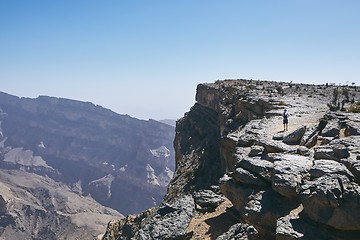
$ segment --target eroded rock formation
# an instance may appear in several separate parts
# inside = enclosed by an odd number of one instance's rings
[[[175,168],[172,142],[175,134],[175,127],[152,120],[146,121],[133,118],[127,115],[121,115],[91,103],[44,96],[35,99],[21,98],[0,92],[0,168],[1,190],[10,189],[7,194],[0,192],[0,236],[6,239],[15,232],[24,231],[16,239],[54,239],[75,239],[81,236],[84,240],[102,232],[97,225],[105,225],[111,218],[121,218],[121,214],[137,213],[159,204],[166,193],[166,189]],[[14,185],[17,180],[27,177],[29,184],[21,183]],[[58,184],[59,191],[54,190],[54,185]],[[24,191],[19,192],[23,184]],[[82,200],[85,205],[79,206]]]
[[[359,239],[360,233],[360,191],[359,187],[360,131],[360,117],[358,113],[343,111],[330,112],[328,106],[333,100],[334,86],[295,84],[247,80],[226,80],[208,84],[200,84],[197,89],[196,104],[177,123],[174,145],[176,150],[176,170],[163,204],[175,204],[181,199],[196,199],[186,203],[194,205],[192,219],[205,209],[196,207],[198,192],[211,191],[217,196],[221,194],[232,202],[238,224],[220,233],[209,233],[212,239],[295,239],[332,239],[336,240]],[[103,239],[144,239],[132,232],[125,231],[129,222],[116,222],[109,225]],[[178,225],[171,237],[164,237],[160,239],[192,239],[193,232],[184,233],[182,227]],[[151,213],[138,217],[137,222],[155,222],[159,210],[153,209]],[[283,133],[282,114],[284,107],[289,111],[289,131]],[[347,92],[356,100],[360,99],[360,93],[354,88],[347,88]],[[136,225],[138,232],[152,227],[148,225],[142,226]],[[190,218],[180,223],[185,225],[190,224]],[[350,103],[345,103],[345,110],[351,108]]]

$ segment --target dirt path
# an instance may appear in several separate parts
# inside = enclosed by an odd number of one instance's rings
[[[223,203],[216,208],[215,212],[200,214],[199,212],[197,216],[193,217],[187,229],[187,232],[193,232],[193,235],[191,239],[196,240],[212,240],[228,230],[231,226],[237,223],[236,219],[228,212],[225,210],[233,206],[231,203],[227,198]]]

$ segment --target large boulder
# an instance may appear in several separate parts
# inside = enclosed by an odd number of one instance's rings
[[[317,178],[325,175],[326,174],[338,174],[343,175],[349,178],[349,179],[353,179],[354,177],[352,173],[346,168],[346,166],[340,163],[333,160],[315,160],[314,163],[309,172],[313,178]]]
[[[250,157],[261,156],[263,153],[265,148],[262,146],[261,146],[256,145],[252,146],[248,155]]]
[[[339,136],[340,131],[341,127],[339,124],[337,119],[333,119],[328,121],[325,127],[321,132],[321,136],[328,137],[334,137]]]
[[[338,230],[343,230],[360,231],[360,187],[357,183],[352,182],[344,175],[335,174],[329,175],[327,174],[323,176],[307,182],[302,186],[302,190],[300,193],[302,203],[304,207],[304,211],[308,217],[314,221],[328,226]]]
[[[264,147],[267,153],[280,153],[287,152],[296,151],[296,149],[283,143],[284,142],[275,141],[270,139],[264,138],[257,138],[254,144],[259,145]]]
[[[306,130],[306,126],[302,126],[284,136],[282,141],[286,144],[292,145],[297,144],[299,144],[301,139],[303,136]]]
[[[320,147],[314,148],[314,158],[317,159],[321,159],[336,160],[335,154],[332,148],[328,146],[322,146]]]
[[[300,145],[303,146],[305,146],[313,136],[317,133],[318,129],[318,126],[312,126],[314,127],[307,128],[305,132],[300,141]]]
[[[309,171],[313,164],[312,160],[310,158],[298,155],[283,154],[274,162],[274,169],[272,177],[272,189],[282,195],[288,198],[293,198],[297,197],[297,193],[299,192],[301,184],[304,178],[308,175],[308,171]]]
[[[221,196],[215,193],[211,190],[201,190],[193,193],[194,200],[197,205],[202,209],[200,210],[212,211],[223,202],[224,202],[225,199]]]
[[[254,226],[262,237],[261,239],[274,239],[275,237],[276,223],[277,219],[283,216],[296,206],[299,203],[290,200],[271,190],[271,188],[265,187],[261,187],[252,185],[240,184],[234,182],[233,179],[225,176],[222,180],[220,185],[222,193],[229,198],[240,215],[240,218],[244,220],[245,222]]]
[[[245,184],[261,186],[265,186],[269,184],[264,180],[261,178],[256,176],[250,172],[242,168],[238,168],[231,174],[231,178],[232,177],[234,182]]]
[[[355,180],[359,185],[360,183],[360,159],[339,159],[340,163],[344,164],[347,168],[353,175],[355,179]]]
[[[243,159],[239,160],[236,166],[240,168],[242,168],[248,171],[257,177],[262,179],[268,182],[269,183],[271,183],[272,179],[273,165],[275,165],[271,162],[266,160],[261,159],[249,158],[245,158],[247,159]]]
[[[335,157],[338,159],[344,158],[348,158],[350,155],[349,151],[347,147],[341,144],[334,144],[330,146],[332,147]]]
[[[277,223],[276,234],[276,240],[297,240],[295,239],[308,240],[322,239],[331,240],[358,240],[359,236],[358,232],[348,231],[337,231],[333,229],[329,228],[321,227],[318,225],[312,224],[312,221],[308,219],[301,211],[300,214],[296,214],[290,213],[287,215],[278,219]]]

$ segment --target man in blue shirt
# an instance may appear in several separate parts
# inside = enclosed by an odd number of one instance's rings
[[[288,117],[289,115],[286,109],[284,109],[283,115],[283,119],[284,131],[288,131]]]

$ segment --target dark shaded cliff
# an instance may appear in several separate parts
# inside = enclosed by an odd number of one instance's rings
[[[110,222],[103,239],[279,239],[357,239],[360,235],[360,189],[359,185],[360,133],[360,118],[356,110],[359,104],[360,94],[357,87],[296,84],[280,82],[243,80],[226,80],[208,84],[198,85],[196,98],[197,102],[185,116],[177,122],[174,145],[176,153],[176,170],[163,203],[159,207],[151,209],[138,216],[129,216],[124,220]],[[235,223],[230,229],[225,224],[221,231],[222,221],[206,218],[209,212],[218,211],[218,206],[230,200],[233,206],[221,214],[228,217],[230,212]],[[282,123],[282,113],[285,108],[290,112],[289,131],[284,131]],[[200,235],[201,229],[191,226],[202,218],[209,226],[204,235]],[[217,232],[212,232],[214,225],[218,225]],[[186,207],[179,207],[180,202]]]

